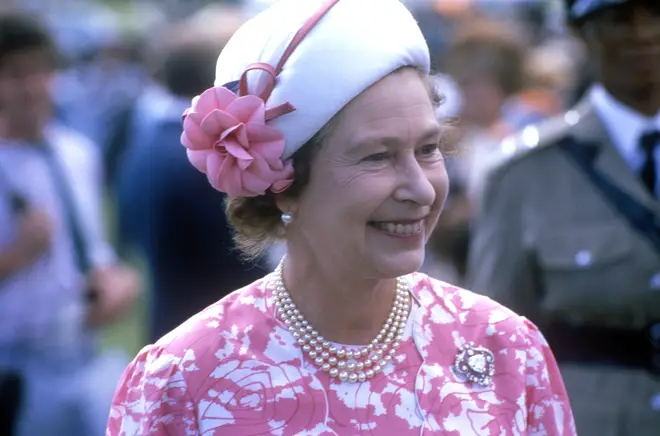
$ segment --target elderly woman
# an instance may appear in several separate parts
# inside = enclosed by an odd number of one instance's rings
[[[106,435],[398,435],[575,435],[571,411],[553,355],[536,326],[492,301],[415,272],[423,262],[425,245],[441,212],[448,188],[442,153],[442,127],[435,117],[433,88],[428,85],[429,51],[415,21],[398,0],[282,0],[243,26],[224,49],[217,63],[217,86],[202,94],[185,114],[183,141],[192,164],[205,173],[214,187],[228,195],[227,213],[240,247],[250,256],[261,254],[273,240],[285,239],[288,255],[273,273],[217,302],[141,352],[124,373],[112,408]]]

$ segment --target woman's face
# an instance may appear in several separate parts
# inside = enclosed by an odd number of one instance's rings
[[[354,274],[366,279],[395,277],[418,270],[424,259],[424,246],[435,226],[448,191],[448,181],[443,157],[439,147],[442,131],[426,87],[418,72],[412,69],[404,69],[383,79],[349,103],[338,117],[329,137],[312,162],[310,182],[299,199],[290,207],[296,219],[289,229],[289,245],[291,249],[336,270]]]

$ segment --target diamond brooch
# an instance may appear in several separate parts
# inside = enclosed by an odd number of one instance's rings
[[[472,341],[459,348],[454,365],[454,370],[456,374],[480,386],[485,387],[490,386],[494,373],[494,356],[492,352],[486,348],[480,346],[476,346]]]

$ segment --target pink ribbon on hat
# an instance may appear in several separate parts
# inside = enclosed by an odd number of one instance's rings
[[[286,139],[281,132],[267,124],[268,121],[296,110],[294,106],[288,102],[266,109],[265,105],[276,85],[278,76],[289,57],[308,33],[339,0],[329,0],[300,28],[283,54],[276,68],[266,63],[258,62],[250,64],[241,75],[237,93],[223,86],[212,87],[193,99],[192,104],[183,114],[183,131],[180,142],[187,148],[187,156],[192,165],[205,174],[214,188],[233,197],[250,197],[263,195],[269,190],[276,193],[286,190],[293,182],[293,168],[291,160],[282,160]],[[249,94],[247,73],[255,70],[265,71],[268,81],[264,90],[258,95]]]

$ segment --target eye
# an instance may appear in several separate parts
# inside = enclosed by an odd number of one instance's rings
[[[389,159],[389,156],[387,152],[381,152],[383,153],[378,153],[370,155],[364,158],[363,161],[370,162],[378,162]]]
[[[424,158],[433,157],[437,157],[440,153],[440,151],[439,144],[435,143],[436,144],[429,144],[425,145],[418,149],[418,155]]]

